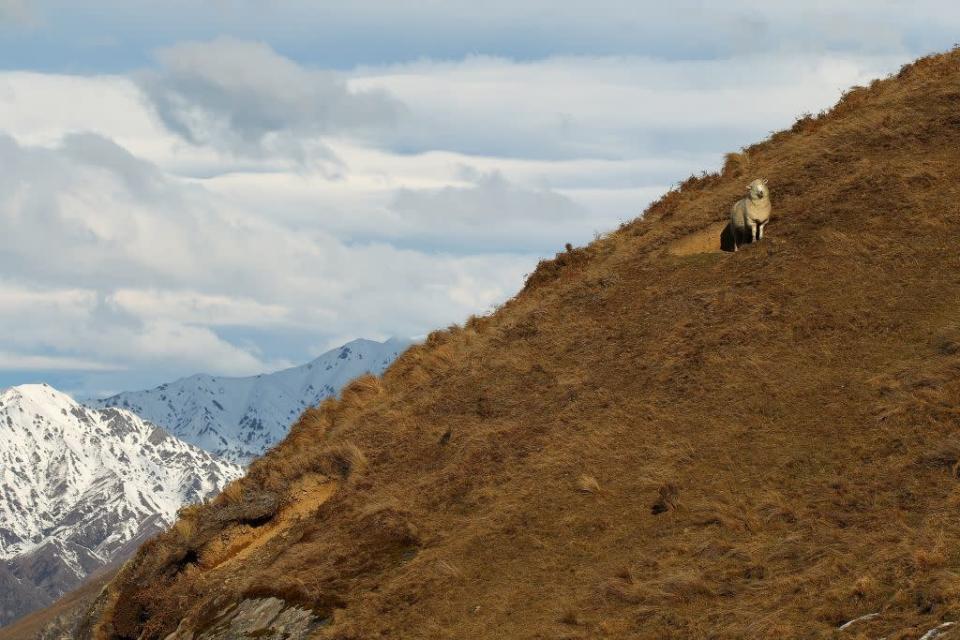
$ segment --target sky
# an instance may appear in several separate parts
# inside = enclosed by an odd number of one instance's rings
[[[0,386],[43,381],[83,397],[144,388],[190,374],[251,375],[299,364],[353,338],[415,337],[495,308],[518,291],[539,260],[637,217],[651,201],[691,174],[718,169],[724,156],[833,104],[845,89],[888,74],[920,55],[950,49],[960,31],[960,6],[951,1],[759,2],[541,1],[355,0],[351,2],[222,0],[196,2],[0,0]]]

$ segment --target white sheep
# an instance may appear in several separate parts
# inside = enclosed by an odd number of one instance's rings
[[[748,195],[738,201],[732,206],[730,214],[730,232],[733,239],[733,251],[737,251],[739,244],[739,238],[749,230],[751,242],[757,242],[763,238],[763,230],[769,220],[771,212],[771,206],[769,190],[765,179],[756,179],[747,186]]]

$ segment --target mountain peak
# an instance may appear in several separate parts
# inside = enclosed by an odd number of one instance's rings
[[[17,397],[28,398],[36,400],[50,398],[59,402],[72,403],[76,404],[72,397],[67,394],[56,389],[45,383],[30,383],[0,389],[0,398],[11,397]]]
[[[37,384],[25,384],[6,388],[0,391],[0,405],[19,405],[23,411],[33,414],[43,414],[70,413],[81,407],[72,397],[44,383]]]

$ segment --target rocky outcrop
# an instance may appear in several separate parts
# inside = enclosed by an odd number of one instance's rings
[[[179,629],[168,636],[165,640],[239,640],[248,638],[260,640],[306,640],[313,632],[326,624],[328,619],[318,617],[308,609],[289,604],[281,599],[270,597],[245,600],[220,612],[209,627],[199,632],[191,631],[191,621],[185,620]]]

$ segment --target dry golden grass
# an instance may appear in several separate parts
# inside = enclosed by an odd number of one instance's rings
[[[244,488],[244,483],[239,479],[231,482],[216,496],[216,500],[226,503],[235,503],[239,502],[243,494]]]
[[[368,374],[358,378],[350,383],[342,390],[340,398],[340,411],[355,411],[360,409],[370,400],[383,394],[384,392],[382,381],[379,377]]]
[[[578,478],[577,487],[580,492],[590,494],[598,494],[602,493],[602,488],[598,480],[594,476],[583,474]]]
[[[164,534],[148,543],[111,584],[81,637],[162,639],[184,619],[195,629],[217,608],[253,592],[295,598],[333,616],[318,639],[666,638],[917,638],[943,621],[960,620],[960,478],[960,348],[960,55],[956,51],[918,61],[891,79],[850,91],[830,113],[800,118],[793,127],[728,159],[723,173],[693,177],[614,233],[541,263],[520,294],[491,315],[439,332],[401,356],[380,381],[360,381],[341,399],[304,414],[287,439],[254,464],[231,497],[200,508],[190,529]],[[711,252],[674,255],[671,248],[719,223],[752,176],[768,177],[775,203],[767,241],[733,255]],[[299,479],[310,473],[338,479],[337,491],[316,510],[280,525],[270,506],[294,504]],[[270,539],[239,561],[205,569],[192,562],[240,525]],[[587,469],[603,478],[602,499],[588,499],[570,486]],[[841,624],[871,613],[880,613],[841,632]]]

